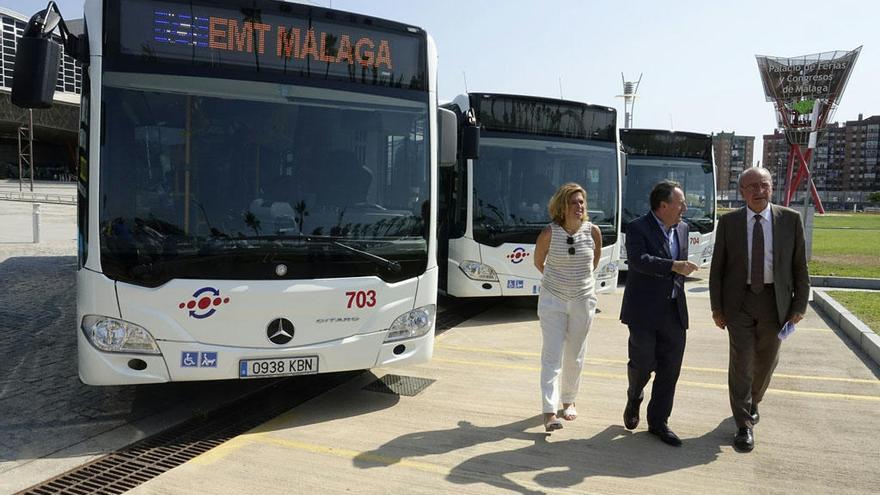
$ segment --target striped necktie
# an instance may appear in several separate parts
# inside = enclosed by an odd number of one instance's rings
[[[754,217],[755,221],[753,229],[751,253],[751,264],[750,269],[751,283],[750,287],[752,292],[756,294],[760,293],[764,288],[764,237],[761,222],[762,217],[757,213]]]

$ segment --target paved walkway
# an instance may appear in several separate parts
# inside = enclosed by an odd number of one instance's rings
[[[688,284],[692,323],[671,426],[685,441],[681,449],[668,448],[641,427],[634,433],[622,428],[627,330],[616,320],[621,294],[600,296],[601,312],[591,334],[579,408],[582,416],[551,436],[544,434],[539,415],[538,379],[540,335],[533,307],[499,306],[438,337],[435,358],[429,364],[400,370],[374,370],[139,487],[141,493],[876,493],[880,473],[880,370],[812,310],[783,348],[781,362],[762,407],[753,454],[738,454],[730,447],[734,426],[730,418],[726,391],[727,335],[712,326],[704,280]],[[103,452],[106,446],[76,444],[64,451],[54,438],[68,438],[77,403],[66,396],[80,394],[86,423],[107,429],[107,390],[76,383],[73,359],[58,361],[67,389],[51,390],[57,384],[35,369],[24,378],[8,372],[0,403],[27,379],[33,394],[11,411],[2,408],[0,467],[28,471],[13,485],[4,485],[10,474],[0,474],[0,486],[27,486]],[[31,203],[0,201],[0,263],[9,268],[1,304],[54,294],[39,287],[52,284],[59,298],[51,314],[66,316],[71,310],[75,261],[75,206],[43,205],[41,209],[41,244],[31,244]],[[413,398],[361,390],[366,384],[388,372],[437,380]],[[12,317],[34,320],[34,328],[51,328],[70,336],[68,324],[36,325],[42,313],[4,313],[1,342],[20,349],[20,326]],[[160,388],[143,389],[133,396],[111,396],[111,403],[159,403],[159,408],[178,403],[175,397],[159,399]],[[30,332],[34,346],[51,350],[39,332]],[[24,370],[19,361],[7,360],[7,369]],[[53,427],[27,434],[35,423]],[[197,387],[210,396],[210,386]]]
[[[622,427],[626,382],[626,329],[616,320],[621,294],[600,296],[601,312],[591,333],[579,409],[581,416],[550,436],[545,434],[540,422],[538,388],[540,333],[533,308],[498,307],[439,336],[434,360],[426,365],[400,370],[375,370],[291,411],[135,489],[134,493],[407,493],[717,493],[876,493],[880,459],[880,371],[853,350],[811,309],[795,334],[783,344],[780,365],[762,406],[762,419],[756,430],[756,451],[740,455],[730,447],[735,428],[729,413],[726,382],[727,336],[710,323],[707,285],[700,281],[689,284],[691,323],[685,360],[670,426],[684,439],[683,448],[670,448],[646,432],[644,423],[633,433]],[[362,389],[367,383],[389,372],[437,380],[416,397],[400,397]]]
[[[39,208],[40,214],[40,244],[33,244],[33,220],[34,202],[0,200],[0,260],[17,256],[67,256],[76,254],[76,206],[60,204],[41,204]],[[76,196],[76,187],[75,183],[37,182],[34,188],[34,194],[60,196]],[[19,193],[18,181],[0,180],[0,193]],[[29,183],[25,183],[24,192],[30,194]]]

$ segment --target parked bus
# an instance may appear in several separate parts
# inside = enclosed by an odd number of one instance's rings
[[[455,167],[441,170],[441,227],[440,288],[449,295],[459,297],[500,296],[528,296],[539,294],[541,274],[535,266],[533,257],[537,236],[550,221],[547,205],[556,188],[567,182],[577,182],[586,189],[589,219],[601,228],[603,243],[602,254],[596,274],[596,285],[599,292],[610,292],[616,287],[618,250],[620,193],[616,112],[613,108],[569,101],[516,95],[473,93],[457,97],[452,103],[442,105],[457,114],[460,128],[461,153]]]
[[[624,152],[623,167],[623,221],[622,230],[624,237],[628,222],[650,211],[649,193],[657,182],[666,178],[681,183],[686,198],[688,209],[683,218],[690,226],[689,243],[689,260],[703,268],[710,266],[714,240],[716,217],[716,191],[715,168],[711,135],[686,132],[628,128],[620,130],[620,141]],[[625,243],[621,243],[621,270],[627,270]]]
[[[275,0],[132,0],[106,1],[85,1],[85,34],[78,38],[69,34],[54,5],[32,17],[19,46],[12,100],[21,107],[51,106],[59,49],[52,32],[57,23],[65,50],[84,64],[79,152],[77,309],[79,376],[86,384],[101,385],[269,377],[328,372],[424,362],[432,356],[438,273],[436,264],[437,170],[443,152],[455,162],[455,115],[436,106],[436,46],[421,28],[362,15]]]

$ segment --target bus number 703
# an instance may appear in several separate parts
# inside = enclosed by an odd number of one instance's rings
[[[352,308],[352,303],[358,307],[356,308],[373,307],[376,305],[376,294],[375,290],[369,290],[367,291],[347,291],[345,294],[348,298],[347,308]]]

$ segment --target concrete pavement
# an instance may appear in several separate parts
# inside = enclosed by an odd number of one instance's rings
[[[591,332],[577,418],[549,436],[541,426],[538,389],[540,335],[534,309],[502,305],[439,336],[433,361],[409,369],[377,370],[339,387],[136,488],[133,493],[414,493],[747,493],[876,493],[880,462],[880,370],[852,350],[812,309],[783,347],[777,372],[761,407],[762,419],[755,431],[757,448],[751,454],[736,454],[731,445],[734,430],[727,399],[727,335],[711,325],[706,281],[688,283],[691,325],[671,426],[684,440],[684,447],[672,449],[647,432],[645,422],[633,433],[621,426],[626,384],[626,329],[616,320],[621,294],[600,296],[600,313]],[[387,372],[437,380],[415,397],[400,397],[364,390],[366,384]]]
[[[795,335],[784,343],[779,367],[761,410],[763,419],[756,429],[757,450],[750,454],[736,454],[730,445],[734,428],[728,413],[726,385],[727,336],[711,324],[705,280],[688,284],[692,325],[671,426],[686,442],[680,450],[668,447],[646,432],[644,423],[634,434],[621,427],[626,383],[626,330],[616,319],[621,294],[600,297],[601,312],[592,330],[577,420],[548,438],[540,424],[538,386],[540,336],[534,310],[520,304],[498,307],[439,336],[433,362],[408,369],[376,370],[334,390],[137,488],[142,493],[314,493],[688,493],[757,491],[763,493],[874,493],[880,469],[880,369],[811,309]],[[157,424],[93,421],[117,410],[104,399],[94,401],[75,380],[74,361],[60,363],[71,394],[79,396],[94,418],[75,423],[95,430],[62,446],[58,430],[71,430],[70,410],[78,411],[76,402],[33,386],[27,390],[52,404],[58,414],[29,400],[9,410],[11,388],[3,388],[0,486],[22,488],[125,444],[121,438],[135,439],[162,427],[158,417],[146,418]],[[0,262],[19,278],[31,276],[34,293],[57,294],[40,289],[39,283],[58,285],[57,295],[72,294],[71,271],[75,265],[75,206],[42,205],[41,244],[31,244],[31,203],[0,202]],[[416,397],[399,397],[361,389],[369,382],[390,372],[437,380]],[[158,389],[118,391],[91,389],[92,394],[107,394],[112,404],[178,404]],[[9,315],[29,318],[46,312],[43,303],[34,315],[13,309],[4,298],[6,337],[18,338]],[[35,385],[48,384],[46,376],[36,373],[20,378],[9,372],[5,386],[29,379]],[[212,391],[223,387],[200,385],[195,405],[204,405]],[[11,289],[8,276],[2,286],[26,309],[21,288]],[[98,429],[109,433],[129,429],[112,441],[93,436]],[[70,325],[37,325],[33,328],[63,328],[66,336]],[[68,315],[72,298],[59,303]],[[24,370],[7,358],[8,369]],[[111,418],[124,420],[128,410]],[[33,429],[35,423],[55,429]],[[35,332],[35,346],[44,337]]]

